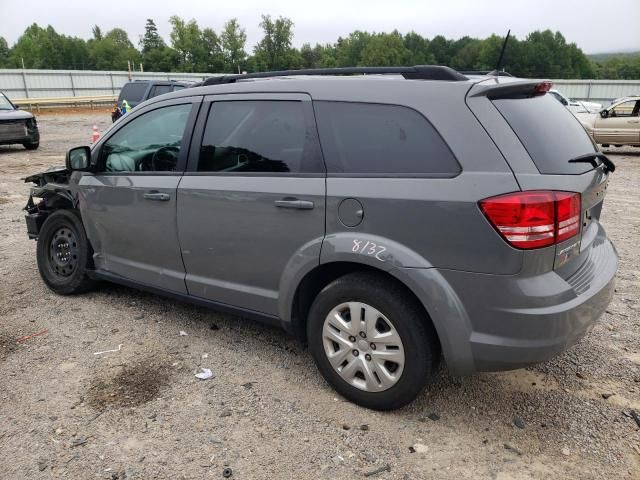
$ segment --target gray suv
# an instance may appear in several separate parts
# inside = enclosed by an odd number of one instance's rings
[[[612,163],[600,152],[574,116],[548,93],[550,82],[459,73],[446,67],[419,66],[263,73],[213,78],[196,87],[151,99],[112,127],[96,145],[69,150],[66,169],[55,169],[26,179],[35,183],[27,208],[28,234],[37,240],[37,263],[44,282],[58,294],[80,293],[92,288],[97,280],[107,280],[276,324],[305,339],[323,377],[343,396],[370,409],[395,409],[412,401],[424,387],[443,356],[451,374],[514,369],[550,359],[581,338],[605,310],[613,295],[618,256],[599,221]]]

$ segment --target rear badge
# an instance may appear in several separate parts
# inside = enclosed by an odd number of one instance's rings
[[[563,248],[556,253],[555,268],[559,268],[572,258],[579,254],[579,250],[580,242],[576,242]]]

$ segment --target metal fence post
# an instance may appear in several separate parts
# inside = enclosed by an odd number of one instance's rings
[[[73,72],[70,72],[69,75],[71,86],[72,96],[77,96],[76,94],[74,82],[73,76]]]
[[[26,98],[29,98],[29,92],[27,84],[26,75],[26,73],[24,69],[22,71],[22,75],[24,87]]]
[[[590,100],[591,98],[591,89],[592,83],[590,80],[588,84],[587,95],[587,100]]]
[[[115,95],[115,90],[114,85],[113,74],[111,71],[109,74],[110,82],[111,86],[112,94]]]

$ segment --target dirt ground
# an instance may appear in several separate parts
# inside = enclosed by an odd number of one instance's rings
[[[602,220],[620,253],[620,266],[615,299],[594,330],[575,347],[552,362],[527,370],[454,379],[444,371],[417,401],[402,410],[386,413],[367,411],[340,398],[324,383],[304,346],[277,329],[117,286],[103,285],[93,293],[72,297],[56,296],[46,289],[37,273],[34,241],[28,241],[22,212],[29,188],[20,178],[62,162],[66,148],[88,142],[95,122],[101,131],[110,123],[107,111],[41,115],[42,148],[32,153],[20,147],[0,147],[0,477],[10,479],[68,478],[73,479],[190,479],[223,478],[223,470],[231,467],[233,479],[371,479],[640,479],[640,427],[629,412],[640,408],[640,149],[610,149],[611,157],[618,167],[611,180]],[[202,381],[193,377],[199,366],[213,369],[214,378]]]

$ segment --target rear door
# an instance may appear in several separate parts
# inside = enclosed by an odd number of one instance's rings
[[[179,246],[176,223],[176,190],[186,164],[191,133],[202,97],[189,97],[151,104],[125,117],[110,134],[97,145],[93,152],[98,168],[95,174],[83,176],[79,184],[80,208],[88,236],[95,251],[94,260],[98,269],[141,284],[186,294],[183,265]]]
[[[186,273],[186,284],[190,295],[263,313],[276,315],[280,279],[288,264],[301,255],[319,258],[321,244],[325,230],[325,175],[314,122],[310,96],[302,94],[237,94],[206,97],[196,129],[188,169],[178,188],[178,231]]]
[[[603,144],[617,144],[640,143],[640,119],[638,116],[638,107],[640,104],[640,100],[630,100],[619,104],[608,110],[608,115],[605,119],[598,115],[595,122],[594,131],[594,136],[597,142]]]

